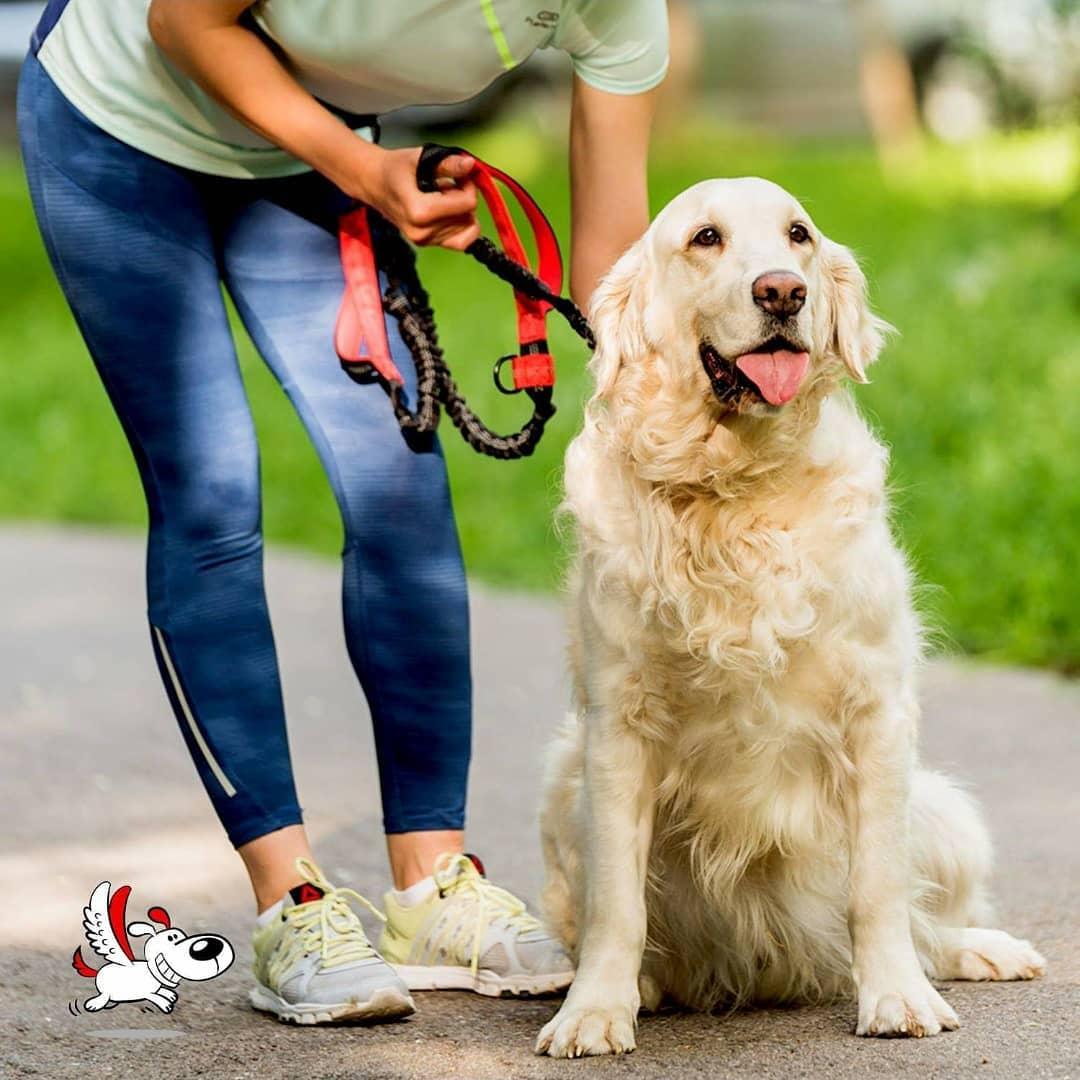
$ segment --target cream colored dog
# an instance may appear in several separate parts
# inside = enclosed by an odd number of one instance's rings
[[[566,507],[577,523],[573,648],[578,715],[561,733],[552,759],[542,814],[547,916],[578,957],[578,974],[560,1011],[540,1034],[536,1050],[561,1057],[631,1051],[639,1006],[655,1007],[663,995],[697,1010],[746,1001],[812,1001],[857,992],[857,1035],[930,1035],[959,1026],[956,1015],[927,979],[1029,979],[1043,972],[1043,959],[1029,944],[986,926],[990,839],[970,798],[943,776],[918,768],[916,746],[921,638],[910,573],[889,532],[886,457],[841,383],[863,380],[887,327],[867,310],[864,278],[849,252],[821,235],[804,209],[784,190],[762,179],[707,180],[676,198],[610,272],[593,299],[595,393],[566,459]]]

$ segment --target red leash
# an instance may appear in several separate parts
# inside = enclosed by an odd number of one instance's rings
[[[369,365],[385,380],[400,384],[404,381],[390,354],[367,207],[360,207],[340,217],[339,225],[339,244],[345,280],[345,290],[335,326],[335,348],[342,363],[353,377],[362,372],[352,370],[350,365]]]
[[[376,257],[380,234],[389,227],[366,207],[359,207],[340,218],[339,240],[346,286],[335,330],[335,347],[344,369],[356,382],[381,382],[391,394],[403,430],[431,431],[438,422],[437,405],[427,421],[403,406],[403,376],[391,358],[385,325],[385,310],[398,316],[404,333],[409,315],[415,315],[406,338],[420,369],[420,353],[432,356],[426,392],[443,404],[475,449],[505,458],[530,453],[554,407],[549,400],[556,373],[547,340],[546,316],[555,307],[592,346],[591,333],[582,313],[561,292],[563,280],[562,255],[555,232],[537,203],[515,179],[471,154],[476,162],[472,177],[491,214],[502,250],[485,238],[478,239],[467,251],[514,287],[518,338],[518,354],[499,358],[493,372],[496,385],[503,393],[527,392],[534,402],[534,430],[529,445],[506,443],[516,436],[494,436],[471,414],[456,391],[434,339],[434,326],[419,281],[398,282],[397,295],[382,298],[377,267],[395,260]],[[436,191],[435,167],[448,155],[468,153],[460,148],[429,144],[423,148],[416,172],[420,190]],[[534,234],[538,264],[532,268],[499,184],[517,200]],[[504,386],[500,375],[506,362],[511,364],[513,387]],[[401,293],[413,304],[415,312],[402,302]]]

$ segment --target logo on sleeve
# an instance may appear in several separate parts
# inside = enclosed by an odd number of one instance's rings
[[[548,10],[543,10],[533,15],[525,16],[525,21],[530,25],[544,29],[554,29],[559,19],[559,12]]]

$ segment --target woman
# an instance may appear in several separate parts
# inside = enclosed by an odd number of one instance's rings
[[[662,0],[565,0],[559,11],[539,10],[527,0],[407,0],[397,5],[316,0],[51,0],[35,34],[20,84],[20,135],[33,202],[52,263],[135,455],[149,506],[148,604],[151,638],[167,693],[201,779],[250,876],[256,902],[254,1005],[300,1023],[412,1012],[409,989],[467,987],[484,993],[544,991],[570,983],[570,961],[519,901],[487,880],[476,862],[462,854],[471,703],[466,586],[442,454],[410,451],[378,386],[356,387],[340,372],[331,333],[343,286],[335,236],[337,217],[356,200],[370,205],[414,243],[464,249],[478,234],[471,158],[460,154],[441,163],[442,191],[424,195],[415,185],[418,148],[387,150],[374,143],[370,117],[405,105],[468,98],[543,45],[561,47],[575,60],[571,123],[572,293],[582,303],[620,252],[647,224],[645,163],[652,94],[666,68],[666,16]],[[221,296],[223,284],[261,355],[294,403],[331,480],[345,527],[343,606],[349,653],[373,717],[391,874],[385,930],[377,953],[348,904],[351,890],[333,888],[313,865],[291,772],[276,658],[263,588],[258,451]],[[393,358],[406,374],[413,368],[392,319],[388,325]]]

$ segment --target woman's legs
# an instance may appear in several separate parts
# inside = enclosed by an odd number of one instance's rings
[[[218,226],[224,281],[254,342],[294,403],[322,459],[341,509],[345,529],[343,604],[348,651],[368,699],[374,724],[385,824],[395,882],[399,889],[429,874],[436,854],[461,848],[471,733],[471,689],[466,585],[442,451],[416,453],[405,445],[383,390],[377,385],[357,386],[341,370],[333,348],[332,331],[343,287],[335,228],[342,196],[323,178],[313,175],[245,187]],[[411,359],[391,319],[388,328],[393,357],[410,382],[415,375]]]
[[[52,262],[135,454],[150,509],[147,579],[152,643],[169,697],[201,778],[232,841],[238,845],[300,822],[288,751],[278,673],[263,587],[257,446],[220,292],[214,248],[197,182],[190,175],[128,147],[100,131],[67,103],[35,59],[26,60],[20,87],[19,118],[23,153],[35,209]],[[153,753],[153,734],[147,733],[147,753]]]

